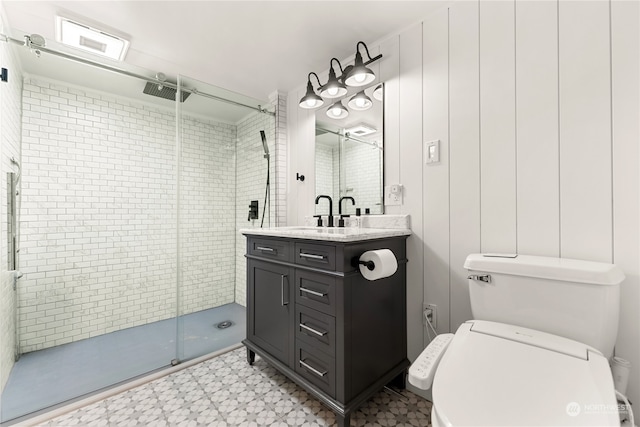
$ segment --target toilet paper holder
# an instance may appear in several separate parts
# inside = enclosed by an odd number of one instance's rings
[[[357,264],[360,265],[364,265],[366,266],[368,270],[373,271],[375,268],[375,263],[372,261],[362,261],[358,259]]]

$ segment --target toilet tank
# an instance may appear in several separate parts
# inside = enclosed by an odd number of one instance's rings
[[[510,256],[470,254],[463,265],[468,270],[470,299],[474,319],[495,321],[534,329],[561,336],[587,344],[599,350],[608,358],[612,355],[617,335],[619,316],[619,285],[625,278],[624,273],[617,266],[612,264],[568,259],[522,255]],[[490,276],[490,282],[484,282],[480,276],[485,275]]]

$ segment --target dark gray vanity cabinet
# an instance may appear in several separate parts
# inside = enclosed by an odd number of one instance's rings
[[[289,363],[290,357],[293,347],[293,332],[290,328],[295,310],[292,302],[291,281],[294,273],[290,267],[262,261],[254,260],[249,263],[247,283],[248,287],[247,291],[248,303],[254,309],[247,312],[247,338],[284,363]]]
[[[348,425],[351,413],[389,382],[404,388],[405,374],[409,364],[406,354],[406,236],[350,242],[341,242],[265,236],[247,234],[247,338],[242,342],[247,348],[248,363],[253,363],[256,354],[308,391],[336,413],[339,426]],[[364,280],[357,265],[357,260],[364,251],[384,248],[392,249],[398,261],[398,270],[390,277],[373,281]]]

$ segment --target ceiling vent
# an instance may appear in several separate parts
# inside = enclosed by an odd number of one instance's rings
[[[351,127],[345,130],[345,132],[353,136],[363,137],[377,132],[376,128],[370,125],[363,123],[359,124]]]
[[[108,33],[104,31],[72,20],[64,17],[56,16],[56,40],[64,45],[87,52],[115,60],[119,61],[123,61],[126,55],[129,45],[129,41],[121,37]]]

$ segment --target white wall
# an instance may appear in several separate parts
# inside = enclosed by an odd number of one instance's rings
[[[10,162],[13,157],[17,162],[21,162],[20,144],[21,132],[20,125],[21,109],[22,71],[19,63],[8,43],[0,42],[0,65],[8,70],[8,82],[0,82],[0,217],[0,296],[0,350],[0,393],[3,389],[14,363],[15,341],[15,317],[16,313],[15,292],[13,288],[13,273],[8,272],[7,181],[7,172],[18,173],[18,169]],[[0,3],[0,32],[5,33],[4,12]]]
[[[638,123],[638,2],[612,1],[457,1],[427,17],[423,22],[379,43],[384,57],[379,65],[385,86],[385,183],[403,183],[405,200],[402,207],[387,207],[386,212],[411,214],[413,234],[408,241],[408,309],[409,355],[412,359],[427,342],[420,316],[422,301],[438,305],[438,332],[453,331],[471,316],[463,259],[471,252],[511,252],[611,262],[621,265],[627,277],[621,288],[621,318],[616,354],[631,361],[634,367],[629,392],[631,401],[640,401],[640,305],[638,217],[639,182]],[[308,174],[312,171],[305,145],[312,144],[313,132],[309,114],[295,105],[303,93],[302,89],[289,95],[291,161]],[[301,205],[292,211],[291,224],[313,211],[308,190],[290,181],[290,191],[297,194]],[[441,163],[428,166],[421,163],[422,141],[441,140]]]

